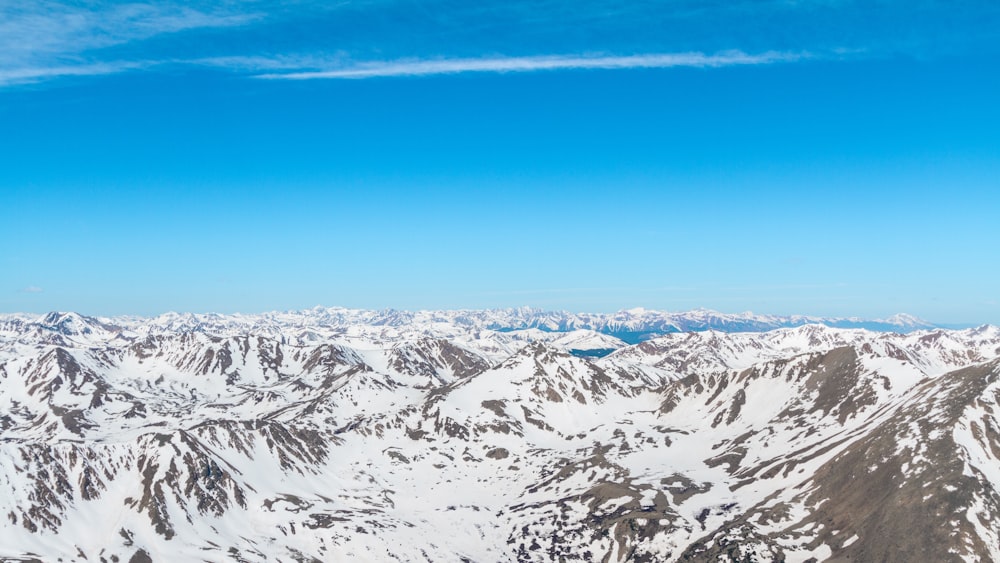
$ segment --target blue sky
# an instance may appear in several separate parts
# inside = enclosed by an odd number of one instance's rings
[[[0,1],[0,311],[72,310],[99,315],[193,311],[246,312],[328,305],[374,308],[452,308],[530,305],[556,309],[603,311],[634,307],[878,317],[904,311],[941,323],[1000,323],[1000,7],[991,2],[630,2],[401,2],[26,3]]]

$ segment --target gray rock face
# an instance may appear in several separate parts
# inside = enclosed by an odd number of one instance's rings
[[[887,333],[813,325],[750,333],[669,333],[630,346],[573,323],[512,328],[510,319],[538,312],[381,313],[317,310],[255,317],[170,315],[154,319],[97,319],[71,314],[0,318],[0,515],[0,560],[172,561],[176,560],[305,561],[360,560],[385,561],[1000,561],[1000,328]],[[587,341],[620,347],[601,359],[570,353]]]

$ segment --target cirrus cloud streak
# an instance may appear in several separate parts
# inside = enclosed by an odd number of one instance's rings
[[[437,59],[428,60],[410,59],[391,61],[363,62],[337,68],[292,72],[259,74],[257,78],[292,80],[325,79],[358,79],[384,77],[425,76],[474,72],[483,73],[503,73],[549,71],[557,70],[671,68],[676,67],[710,68],[794,62],[813,57],[808,53],[795,53],[770,51],[757,54],[750,54],[739,51],[727,51],[713,54],[696,52],[643,54],[622,56],[607,55],[593,56],[560,55],[540,56]]]

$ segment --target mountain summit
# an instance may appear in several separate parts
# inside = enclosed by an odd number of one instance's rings
[[[1000,561],[1000,328],[945,330],[902,315],[878,321],[633,310],[606,315],[547,312],[530,309],[407,312],[317,308],[305,311],[248,315],[169,314],[151,318],[94,318],[68,313],[0,316],[0,514],[0,560],[475,561]],[[882,333],[859,325],[898,328]]]

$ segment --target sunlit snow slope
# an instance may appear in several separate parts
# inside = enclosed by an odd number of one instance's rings
[[[1000,558],[1000,328],[942,330],[905,316],[877,322],[635,310],[609,315],[551,313],[529,309],[435,312],[317,310],[259,315],[164,315],[153,318],[92,318],[70,313],[0,316],[0,515],[0,560],[126,561],[988,561]]]

